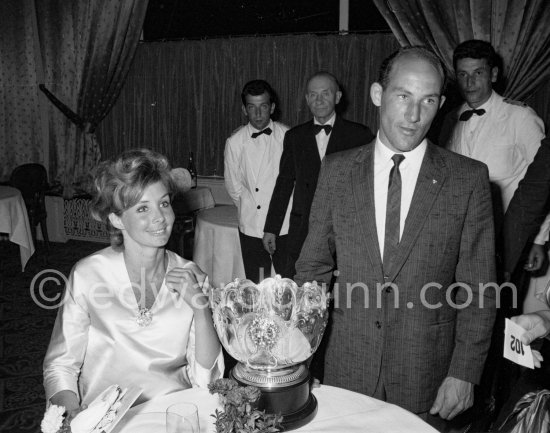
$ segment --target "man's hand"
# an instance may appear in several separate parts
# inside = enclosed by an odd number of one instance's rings
[[[269,233],[265,232],[262,240],[265,250],[271,255],[275,254],[276,248],[276,235],[272,233]]]
[[[510,319],[527,331],[519,337],[523,344],[528,345],[533,341],[539,338],[545,337],[550,331],[550,311],[541,311],[537,312],[513,317]],[[534,366],[540,369],[543,358],[539,351],[532,349]]]
[[[444,380],[439,388],[435,401],[430,410],[430,414],[434,415],[438,414],[442,419],[450,420],[473,405],[474,397],[474,387],[472,383],[448,376]]]
[[[525,270],[530,271],[536,271],[540,269],[546,258],[546,254],[543,245],[533,244],[529,253],[527,262],[524,267]]]
[[[527,331],[520,337],[522,343],[528,345],[538,338],[544,337],[550,333],[550,310],[545,311],[540,311],[533,313],[516,316],[511,318],[512,321]]]

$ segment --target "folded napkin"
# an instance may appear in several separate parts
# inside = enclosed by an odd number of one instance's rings
[[[123,390],[117,385],[112,385],[104,391],[89,404],[88,408],[79,413],[70,423],[72,433],[91,433],[100,432],[109,426],[117,415],[117,411],[121,404],[121,400],[124,396],[127,389]]]

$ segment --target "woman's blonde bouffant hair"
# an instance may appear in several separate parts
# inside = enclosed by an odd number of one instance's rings
[[[156,152],[145,149],[127,151],[116,157],[100,163],[95,171],[94,180],[95,195],[92,202],[91,213],[93,218],[106,224],[111,240],[111,246],[120,248],[123,244],[123,239],[121,231],[113,226],[109,219],[109,214],[113,213],[119,216],[126,210],[138,203],[147,187],[160,181],[172,196],[174,189],[174,184],[170,172],[170,166],[166,157]]]

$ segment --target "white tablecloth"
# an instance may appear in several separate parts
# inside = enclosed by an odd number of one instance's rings
[[[20,246],[20,254],[22,267],[22,271],[35,250],[32,238],[32,234],[25,205],[24,201],[19,190],[15,188],[7,186],[0,186],[0,232],[9,233],[9,239]]]
[[[227,284],[237,278],[245,278],[244,268],[239,240],[237,208],[233,206],[217,206],[210,209],[206,209],[198,213],[196,221],[194,245],[193,260],[209,277],[210,284],[216,287]]]
[[[294,431],[300,433],[304,432],[365,433],[435,433],[435,430],[415,415],[397,406],[377,400],[367,396],[331,386],[324,385],[313,390],[318,402],[318,411],[314,419],[308,424]],[[157,428],[147,431],[151,433],[164,433],[162,414],[168,406],[181,402],[191,402],[198,406],[201,433],[215,432],[212,415],[218,406],[217,397],[209,394],[207,390],[201,389],[190,389],[164,396],[133,408],[127,413],[111,433],[142,433],[140,425],[145,419],[137,414],[155,413],[159,424]]]

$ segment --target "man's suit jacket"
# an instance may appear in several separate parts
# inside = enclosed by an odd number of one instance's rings
[[[524,177],[520,182],[505,215],[503,232],[504,238],[504,271],[511,273],[513,272],[527,243],[533,240],[549,210],[550,198],[550,138],[545,138],[542,143],[533,161],[529,166]]]
[[[298,257],[308,231],[308,223],[310,210],[317,183],[321,162],[313,129],[314,121],[310,120],[287,131],[283,145],[283,152],[280,163],[279,173],[269,207],[264,232],[279,234],[290,198],[294,190],[293,202],[290,217],[288,243],[289,266],[286,277],[293,277],[294,264]],[[371,141],[373,137],[372,132],[364,125],[346,120],[337,115],[327,146],[326,155],[343,150],[363,145]]]
[[[325,366],[325,383],[372,395],[381,376],[388,400],[416,413],[429,410],[444,378],[450,376],[474,383],[479,381],[489,346],[495,314],[494,290],[486,290],[480,294],[479,283],[495,282],[494,239],[488,168],[483,164],[428,143],[401,240],[391,266],[384,271],[377,237],[374,200],[374,143],[333,155],[324,162],[311,211],[309,233],[296,266],[298,284],[314,280],[328,284],[332,275],[334,251],[337,258],[337,278],[334,290],[334,310],[331,315]],[[469,289],[448,287],[456,281],[468,285]],[[452,302],[469,304],[467,308],[452,308]]]

